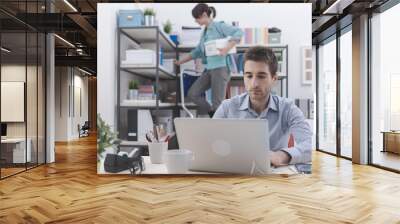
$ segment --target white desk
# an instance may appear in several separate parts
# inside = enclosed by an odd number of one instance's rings
[[[149,156],[143,156],[144,161],[145,165],[145,171],[142,172],[142,174],[169,174],[168,172],[165,164],[152,164],[150,160]],[[274,174],[297,174],[297,172],[296,168],[292,165],[288,166],[285,166],[271,169],[273,175]],[[218,174],[220,175],[224,173],[201,172],[189,171],[185,174],[201,174],[203,175]]]
[[[166,164],[151,164],[149,156],[142,156],[144,160],[145,165],[145,169],[141,174],[147,175],[150,174],[158,175],[159,174],[169,174],[166,168]],[[288,165],[290,166],[285,166],[271,169],[271,174],[285,174],[289,175],[298,174],[298,173],[294,165]],[[192,171],[188,171],[188,172],[184,174],[208,175],[223,175],[223,173],[198,172]],[[115,173],[109,173],[104,171],[103,162],[103,160],[99,168],[99,174],[113,174]],[[130,170],[128,170],[120,172],[115,174],[129,174],[130,174]]]
[[[27,160],[26,162],[31,162],[31,139],[29,138],[27,138],[27,143],[26,151],[25,150],[25,138],[7,138],[5,139],[1,139],[1,144],[9,144],[14,145],[13,152],[13,163],[25,163],[25,157]]]

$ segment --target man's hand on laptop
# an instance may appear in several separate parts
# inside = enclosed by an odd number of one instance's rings
[[[280,151],[275,151],[271,152],[271,155],[270,160],[272,165],[276,167],[279,166],[283,166],[288,164],[290,160],[291,159],[289,154],[283,151],[278,150]]]

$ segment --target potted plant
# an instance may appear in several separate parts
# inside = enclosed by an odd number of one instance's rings
[[[172,24],[169,19],[168,21],[167,19],[167,22],[163,24],[163,29],[166,34],[169,34],[170,39],[177,45],[179,44],[178,40],[178,36],[177,34],[172,32]]]
[[[166,34],[171,34],[172,28],[172,24],[169,19],[168,21],[167,19],[166,23],[163,24],[163,29]]]
[[[139,82],[136,80],[131,80],[129,83],[129,99],[133,100],[137,99],[138,95]]]
[[[98,168],[102,167],[103,163],[104,163],[105,155],[107,151],[111,152],[116,153],[116,147],[122,142],[117,138],[118,134],[118,133],[112,131],[110,126],[106,124],[106,122],[101,118],[100,114],[97,114],[97,160],[100,165]]]
[[[145,25],[148,26],[154,26],[155,24],[155,17],[156,13],[155,13],[154,9],[150,8],[146,8],[144,11]]]

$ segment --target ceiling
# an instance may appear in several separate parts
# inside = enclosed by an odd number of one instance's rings
[[[55,32],[62,38],[76,46],[74,47],[59,38],[56,38],[56,62],[60,65],[75,65],[79,66],[80,63],[95,71],[96,70],[97,10],[97,3],[136,2],[140,2],[129,0],[122,1],[110,0],[68,0],[69,5],[63,0],[47,0],[47,6],[45,0],[1,0],[0,5],[0,19],[1,27],[4,32],[11,32],[4,37],[14,41],[15,48],[18,49],[18,46],[24,46],[25,40],[18,37],[17,33],[27,27],[42,32]],[[334,0],[268,0],[266,1],[248,1],[258,3],[264,2],[273,3],[312,3],[312,7],[313,41],[317,40],[325,35],[329,29],[337,24],[337,21],[346,17],[352,17],[366,10],[376,8],[388,0],[340,0],[338,5]],[[51,7],[54,13],[48,13]],[[144,2],[152,2],[150,1],[141,1]]]

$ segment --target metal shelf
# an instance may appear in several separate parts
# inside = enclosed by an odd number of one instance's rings
[[[159,78],[164,79],[168,79],[172,80],[176,78],[177,77],[176,74],[174,74],[168,71],[163,67],[161,65],[157,68],[157,67],[139,67],[125,66],[121,65],[121,70],[140,76],[146,78],[156,79],[156,77],[157,69],[159,70]]]
[[[123,100],[120,104],[121,107],[129,108],[142,109],[149,109],[156,108],[156,100]],[[170,108],[173,109],[176,107],[175,103],[159,102],[159,106],[157,107],[164,109]]]
[[[128,37],[134,41],[139,44],[146,43],[155,43],[157,40],[157,34],[160,34],[159,42],[164,51],[172,52],[176,50],[176,44],[170,39],[168,35],[163,32],[158,26],[141,26],[137,27],[125,28],[120,28],[121,33],[125,34]]]
[[[231,76],[231,80],[243,80],[243,75],[233,74]],[[282,80],[287,78],[287,76],[284,76],[278,75],[278,80]]]
[[[178,45],[178,50],[182,52],[188,52],[195,48],[197,46],[195,45]],[[238,44],[240,45],[236,45],[237,51],[239,51],[240,52],[245,50],[250,47],[257,46],[259,45],[257,44]],[[276,45],[273,44],[269,45],[262,45],[273,49],[284,49],[288,46],[286,45]]]
[[[118,30],[118,47],[117,60],[118,64],[117,68],[117,99],[117,129],[119,133],[119,137],[124,140],[121,145],[134,145],[138,146],[147,145],[147,142],[131,141],[126,141],[126,137],[128,129],[127,122],[127,110],[153,110],[157,116],[159,110],[173,110],[173,116],[175,116],[178,107],[176,102],[172,103],[165,103],[161,102],[159,97],[161,80],[167,80],[178,81],[177,76],[174,72],[170,72],[161,65],[158,56],[154,65],[142,65],[126,64],[122,65],[121,56],[121,46],[125,46],[120,42],[129,41],[135,42],[137,45],[142,46],[146,44],[150,45],[154,45],[157,57],[162,51],[169,54],[173,53],[176,59],[178,57],[176,44],[157,26],[140,26],[142,27],[120,28]],[[155,88],[156,98],[153,102],[122,102],[124,101],[121,97],[121,72],[125,72],[136,75],[143,78],[150,79]],[[137,124],[131,124],[137,127],[132,127],[133,129],[138,128]],[[121,35],[128,38],[121,39]]]
[[[147,142],[137,141],[132,141],[122,140],[120,144],[122,146],[147,146],[148,144]]]

